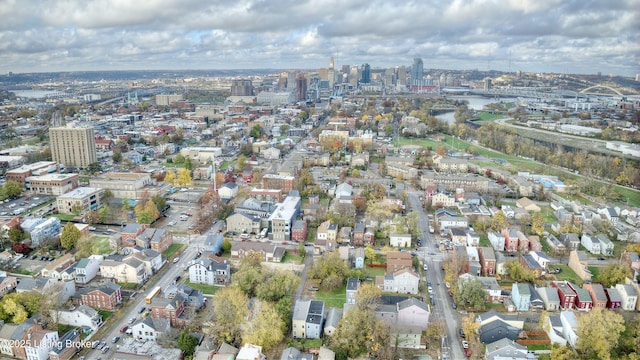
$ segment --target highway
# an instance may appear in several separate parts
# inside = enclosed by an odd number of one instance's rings
[[[422,246],[418,252],[420,259],[427,264],[428,269],[425,273],[427,280],[432,284],[435,306],[432,305],[431,322],[441,320],[445,326],[445,332],[440,341],[443,357],[443,359],[464,359],[465,355],[458,337],[458,330],[461,326],[461,318],[459,313],[452,308],[451,299],[448,295],[444,279],[444,273],[441,269],[443,258],[442,253],[436,249],[435,244],[437,243],[435,237],[429,233],[429,220],[423,208],[420,199],[422,192],[418,191],[408,191],[408,202],[411,209],[419,213],[419,224],[422,235]]]
[[[195,258],[199,249],[203,246],[205,240],[208,234],[216,234],[218,230],[222,230],[223,221],[219,221],[204,234],[194,237],[186,241],[187,247],[181,255],[178,263],[167,262],[164,266],[169,267],[159,280],[152,286],[146,285],[144,292],[137,294],[133,301],[126,304],[127,308],[123,309],[121,318],[100,338],[93,338],[92,341],[98,340],[105,341],[110,348],[106,354],[96,349],[89,352],[85,357],[87,360],[110,359],[114,358],[114,353],[117,349],[119,343],[113,344],[112,339],[116,336],[128,336],[118,331],[125,325],[130,325],[128,320],[134,317],[139,318],[139,309],[144,306],[148,309],[150,305],[145,303],[145,298],[148,292],[155,286],[160,286],[163,290],[172,284],[177,275],[183,275],[186,265]]]

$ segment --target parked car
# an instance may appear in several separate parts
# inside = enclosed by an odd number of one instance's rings
[[[319,289],[318,287],[314,286],[310,287],[307,289],[310,291],[318,291]]]
[[[130,317],[129,324],[135,323],[134,322],[136,321],[136,317],[132,317],[131,319]]]
[[[469,348],[469,345],[467,341],[466,340],[462,340],[462,347],[465,349]]]
[[[143,313],[146,309],[144,306],[140,308],[138,312],[139,314]]]
[[[462,328],[459,329],[459,334],[462,339],[465,339],[466,337],[466,336]]]
[[[104,346],[106,347],[102,348],[102,353],[106,353],[108,352],[110,348],[109,346]]]
[[[174,264],[180,261],[180,259],[181,258],[177,257],[173,259],[173,262]]]
[[[118,336],[116,336],[112,339],[112,343],[117,343],[120,339],[120,337]]]
[[[120,328],[120,332],[123,333],[124,333],[128,330],[129,326],[128,325],[124,325],[124,326]]]

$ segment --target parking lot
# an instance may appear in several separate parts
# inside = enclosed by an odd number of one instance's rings
[[[49,202],[56,198],[48,195],[25,195],[13,200],[6,199],[0,203],[0,216],[9,217],[20,215],[24,215],[32,209]],[[51,207],[46,207],[36,212],[33,216],[39,216],[54,209]]]

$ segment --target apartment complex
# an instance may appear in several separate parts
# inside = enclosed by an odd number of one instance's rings
[[[182,94],[159,94],[155,96],[156,105],[161,106],[170,106],[171,103],[183,100],[183,98]]]
[[[85,213],[92,210],[96,210],[100,207],[103,190],[104,189],[87,187],[79,187],[72,191],[62,195],[57,198],[56,202],[59,213],[68,214],[72,214],[80,210],[80,213]]]
[[[55,195],[61,195],[78,187],[79,175],[75,173],[63,174],[53,173],[55,174],[48,174],[37,176],[31,176],[25,179],[25,187],[38,194]]]
[[[49,129],[50,135],[50,140],[52,156],[53,160],[66,166],[71,167],[87,168],[91,164],[97,162],[97,157],[94,136],[94,129],[91,127],[58,127]]]

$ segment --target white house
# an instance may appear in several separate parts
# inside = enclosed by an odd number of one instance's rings
[[[622,299],[621,308],[628,311],[634,311],[635,309],[638,298],[638,295],[633,285],[629,284],[618,284],[614,287],[618,290]]]
[[[505,238],[501,233],[495,232],[489,232],[487,235],[490,242],[495,251],[504,251],[506,239]]]
[[[230,282],[230,265],[226,260],[223,262],[219,262],[212,259],[204,258],[193,260],[193,264],[189,265],[189,278],[191,283],[212,285],[224,285]]]
[[[162,318],[153,318],[150,316],[148,316],[141,321],[134,323],[131,327],[131,334],[133,338],[139,341],[155,341],[159,336],[168,331],[170,327],[168,319]]]
[[[403,269],[391,274],[376,277],[376,285],[385,292],[389,292],[409,294],[418,294],[419,275],[410,269]]]
[[[480,242],[480,236],[476,233],[472,231],[467,231],[466,234],[466,245],[470,247],[475,247],[479,246]]]
[[[614,252],[614,245],[613,243],[606,234],[602,233],[599,234],[595,236],[599,240],[600,244],[600,250],[601,254],[608,256],[613,256]]]
[[[409,234],[390,234],[389,237],[390,238],[389,242],[390,246],[397,247],[410,247],[411,245],[411,235]]]
[[[550,260],[546,255],[544,252],[537,251],[533,251],[529,253],[529,254],[544,270],[548,269],[548,265],[550,261]]]
[[[339,185],[338,185],[335,190],[335,197],[336,199],[340,199],[342,197],[348,197],[352,196],[353,191],[353,187],[349,184],[347,183],[343,183]]]
[[[587,234],[583,234],[581,238],[581,245],[585,247],[589,252],[596,255],[601,253],[601,251],[600,240],[595,236]]]
[[[104,259],[104,256],[100,255],[92,255],[87,258],[83,258],[79,260],[75,267],[75,283],[85,284],[89,283],[98,273],[100,269],[100,265]]]
[[[578,337],[576,332],[578,326],[578,322],[574,312],[572,311],[561,311],[560,316],[561,321],[562,325],[562,332],[563,336],[572,347],[575,348],[577,341]]]
[[[32,332],[29,341],[24,346],[27,360],[45,360],[49,359],[49,353],[53,348],[57,346],[59,338],[57,331],[43,330],[37,330]]]
[[[238,192],[238,188],[237,184],[232,182],[227,182],[229,183],[226,183],[218,189],[218,194],[221,199],[231,199],[235,197],[236,196]]]
[[[95,330],[103,325],[103,317],[94,309],[85,305],[79,305],[81,306],[67,310],[57,311],[59,310],[51,310],[51,318],[56,323],[78,327],[85,326]]]
[[[281,154],[280,150],[274,147],[273,147],[260,151],[260,156],[261,156],[266,159],[271,160],[276,160],[280,158],[280,154]]]
[[[468,221],[466,217],[445,215],[438,218],[438,223],[441,230],[448,229],[454,227],[468,228]]]

